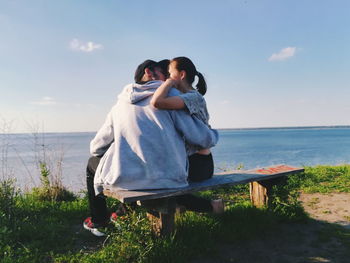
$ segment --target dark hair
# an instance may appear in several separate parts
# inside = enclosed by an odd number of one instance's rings
[[[154,65],[156,65],[156,62],[152,60],[146,60],[138,66],[135,72],[134,79],[136,83],[141,84],[142,84],[142,79],[144,75],[145,69],[148,68],[151,70],[153,69]]]
[[[197,90],[200,94],[205,95],[207,88],[206,82],[203,75],[199,72],[197,71],[195,66],[191,60],[189,58],[185,57],[177,57],[171,60],[171,62],[176,62],[176,68],[179,72],[180,71],[184,70],[186,73],[186,81],[191,85],[194,81],[195,76],[197,75],[199,80],[196,86]]]
[[[168,78],[169,74],[168,69],[169,63],[170,65],[170,60],[168,59],[164,59],[158,62],[157,63],[154,67],[156,67],[160,68],[161,71],[163,75],[167,78]]]

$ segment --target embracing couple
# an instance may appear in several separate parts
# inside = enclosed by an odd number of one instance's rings
[[[201,181],[212,177],[214,169],[213,160],[210,149],[218,142],[218,134],[216,130],[211,129],[208,123],[209,116],[203,96],[206,92],[207,87],[203,75],[197,71],[191,60],[185,57],[178,57],[171,60],[164,60],[157,62],[150,60],[145,61],[137,67],[134,78],[136,83],[127,85],[119,95],[117,103],[113,106],[104,123],[90,144],[90,151],[92,156],[89,160],[87,168],[87,185],[91,217],[87,218],[84,222],[84,228],[91,231],[105,225],[123,213],[123,208],[111,214],[108,213],[105,198],[102,193],[104,185],[112,185],[120,189],[130,190],[176,188],[186,187],[189,181]],[[223,211],[223,205],[222,200],[209,200],[188,194],[176,197],[177,204],[194,211],[219,213]],[[195,88],[192,85],[197,75],[198,80]]]

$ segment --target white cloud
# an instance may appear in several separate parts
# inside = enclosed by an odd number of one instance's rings
[[[296,52],[296,47],[287,47],[282,49],[277,53],[272,54],[268,60],[269,61],[282,61],[290,58],[294,56]]]
[[[46,96],[47,97],[44,97],[40,100],[39,101],[35,101],[31,102],[31,104],[38,105],[46,106],[49,105],[54,105],[58,103],[54,100],[54,98]]]
[[[228,100],[225,100],[221,101],[221,104],[226,105],[224,104],[229,104],[231,102]]]
[[[93,104],[86,104],[76,103],[73,105],[77,108],[81,108],[80,109],[82,108],[87,109],[85,108],[92,109],[98,109],[97,105]]]
[[[103,45],[95,43],[90,41],[85,43],[83,43],[77,39],[72,39],[70,43],[70,48],[75,51],[88,52],[86,53],[92,52],[96,50],[103,49]]]

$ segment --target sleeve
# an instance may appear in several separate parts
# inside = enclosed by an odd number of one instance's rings
[[[202,149],[210,148],[216,145],[218,141],[218,132],[215,130],[210,128],[204,123],[196,117],[190,115],[183,110],[175,110],[171,112],[175,127],[178,132],[184,137],[185,141],[192,145],[195,145]]]
[[[90,143],[90,151],[91,155],[96,156],[102,156],[108,150],[109,146],[113,143],[114,139],[114,133],[112,117],[112,114],[113,108],[108,114],[104,123],[97,133],[93,140]]]
[[[196,114],[199,112],[200,106],[200,102],[201,104],[200,98],[196,93],[192,92],[189,92],[178,95],[178,96],[183,100],[186,107],[190,113],[191,114]]]

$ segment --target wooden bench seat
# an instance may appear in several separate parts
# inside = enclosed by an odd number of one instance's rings
[[[201,182],[191,182],[186,188],[166,189],[144,190],[118,190],[112,186],[104,185],[104,195],[115,198],[124,203],[128,203],[138,201],[149,209],[149,215],[155,231],[160,234],[170,234],[173,230],[174,224],[175,202],[173,197],[179,195],[214,189],[225,186],[229,186],[241,184],[250,183],[250,196],[253,205],[259,207],[266,205],[271,201],[269,196],[270,188],[274,185],[278,183],[278,179],[287,175],[298,173],[304,171],[304,169],[285,165],[270,166],[272,167],[254,169],[245,171],[241,170],[234,171],[215,174],[212,178]]]

